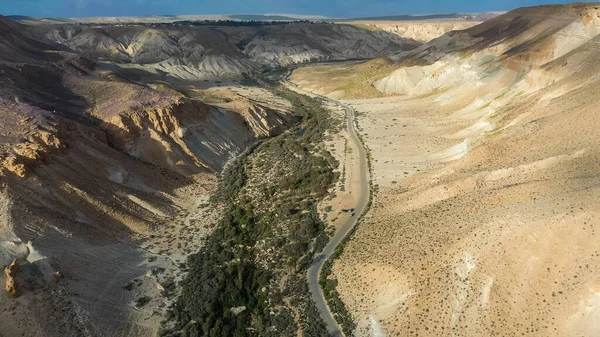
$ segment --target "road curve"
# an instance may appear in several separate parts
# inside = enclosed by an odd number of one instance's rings
[[[369,174],[366,150],[354,127],[354,109],[350,106],[341,102],[322,96],[310,93],[313,95],[342,106],[346,110],[347,118],[347,130],[351,140],[355,143],[359,153],[359,166],[360,190],[351,192],[359,194],[358,201],[354,208],[356,215],[348,218],[344,224],[338,230],[323,250],[314,260],[308,271],[308,281],[311,294],[318,310],[327,327],[328,332],[332,336],[344,336],[344,335],[328,307],[324,294],[319,284],[319,277],[324,263],[331,257],[335,250],[344,239],[351,231],[365,210],[370,197],[369,190],[370,186],[369,181]],[[288,82],[290,84],[298,88],[295,84]]]

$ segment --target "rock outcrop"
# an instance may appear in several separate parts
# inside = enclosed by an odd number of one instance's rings
[[[11,297],[15,298],[19,296],[20,294],[19,288],[14,278],[19,269],[19,264],[17,260],[14,260],[9,266],[5,267],[4,272],[6,279],[5,290]]]
[[[219,172],[232,154],[239,153],[255,139],[278,133],[291,125],[291,117],[260,106],[254,106],[246,113],[238,113],[224,109],[207,105],[199,101],[180,98],[166,106],[155,108],[134,107],[106,120],[101,126],[107,133],[109,142],[117,148],[135,157],[154,164],[186,175],[202,172]]]
[[[25,178],[32,169],[49,162],[52,155],[58,154],[65,149],[64,145],[54,132],[42,131],[37,131],[27,138],[24,143],[16,145],[13,152],[5,155],[0,161],[0,177],[9,173],[9,172],[21,178]]]

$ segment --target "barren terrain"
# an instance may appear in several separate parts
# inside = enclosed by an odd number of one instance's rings
[[[450,20],[444,21],[445,20],[410,21],[366,21],[351,21],[346,23],[372,30],[381,30],[396,34],[402,37],[425,43],[450,31],[467,29],[481,23],[477,21]]]
[[[367,59],[405,51],[418,47],[421,43],[381,30],[370,30],[349,25],[340,25],[325,23],[285,23],[261,25],[240,22],[229,25],[208,25],[200,23],[183,23],[171,24],[140,24],[95,26],[91,24],[50,24],[32,26],[32,32],[38,39],[45,38],[90,58],[100,61],[112,70],[138,82],[197,84],[208,82],[214,84],[233,79],[243,79],[245,75],[255,74],[259,71],[302,63],[331,60]]]
[[[599,9],[595,4],[564,6],[547,6],[513,11],[468,30],[445,35],[412,52],[394,57],[390,64],[395,70],[370,82],[381,98],[344,99],[359,112],[359,126],[373,159],[374,183],[377,190],[373,207],[332,268],[339,283],[338,290],[358,324],[357,336],[411,335],[430,336],[448,335],[463,336],[597,336],[599,327],[596,323],[599,255],[596,233],[600,225],[595,201],[600,193],[598,177],[597,96]],[[290,78],[315,89],[318,83],[309,81],[310,73],[320,72],[322,68],[304,68]],[[351,67],[368,67],[371,61],[360,65],[330,65],[330,72],[351,73]]]
[[[186,258],[202,247],[204,238],[212,233],[222,210],[208,206],[208,199],[216,189],[216,172],[220,172],[226,162],[259,139],[281,133],[295,122],[286,101],[264,92],[238,93],[229,98],[226,107],[212,106],[163,86],[144,86],[132,83],[71,52],[58,49],[48,40],[35,40],[31,29],[0,17],[0,64],[3,86],[0,92],[0,111],[3,121],[0,131],[0,181],[2,188],[0,223],[0,265],[5,266],[16,260],[21,264],[14,278],[18,290],[16,299],[3,292],[0,296],[0,336],[144,336],[157,334],[167,309],[177,294],[177,283],[184,277]],[[4,285],[6,278],[3,272],[0,281]]]

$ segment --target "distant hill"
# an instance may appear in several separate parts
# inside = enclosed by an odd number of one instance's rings
[[[189,24],[169,25],[157,25],[153,24],[133,25],[108,24],[104,25],[68,24],[40,24],[33,26],[36,36],[53,41],[92,59],[124,64],[156,74],[164,72],[181,80],[213,80],[221,78],[242,78],[244,74],[266,67],[276,67],[312,61],[339,60],[374,58],[410,50],[422,44],[387,32],[370,30],[353,26],[324,23],[308,23],[289,25],[247,25],[231,27],[227,25],[195,25],[190,20]]]
[[[321,16],[312,16],[294,15],[290,15],[274,14],[272,15],[227,15],[228,19],[232,20],[251,21],[284,21],[305,20],[324,20],[328,18]]]
[[[242,21],[287,21],[304,20],[338,22],[363,21],[414,21],[437,20],[454,20],[477,21],[485,21],[503,13],[499,12],[485,12],[483,13],[457,13],[422,15],[407,15],[403,14],[397,15],[350,18],[336,18],[314,15],[272,14],[262,14],[248,15],[244,14],[222,15],[172,15],[138,16],[104,17],[74,18],[37,18],[21,15],[8,16],[10,19],[28,24],[76,23],[87,24],[114,24],[139,23],[168,23],[180,21],[225,20]]]
[[[9,15],[4,17],[9,18],[9,19],[17,21],[28,20],[35,20],[36,18],[28,16],[18,15]]]
[[[239,15],[167,15],[145,16],[130,16],[108,17],[67,18],[38,18],[19,15],[9,16],[10,19],[27,24],[62,24],[66,23],[75,24],[116,24],[139,23],[146,23],[150,24],[159,23],[170,23],[180,21],[224,20],[241,21],[297,21],[301,20],[322,21],[332,21],[324,16],[297,15],[289,14],[246,15],[241,14]]]
[[[398,15],[382,16],[364,17],[341,19],[334,19],[333,22],[358,21],[413,21],[436,20],[455,20],[478,21],[485,21],[503,13],[501,12],[485,12],[481,13],[456,13],[442,14],[420,15]]]

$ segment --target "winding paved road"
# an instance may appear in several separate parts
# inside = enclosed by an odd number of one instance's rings
[[[326,260],[330,258],[338,246],[351,231],[365,210],[370,197],[369,192],[369,175],[366,150],[362,142],[358,136],[354,127],[354,109],[350,106],[341,102],[322,96],[311,93],[310,94],[342,106],[346,110],[347,118],[347,130],[351,140],[355,143],[359,151],[359,166],[360,190],[351,192],[359,194],[358,201],[355,207],[355,217],[349,217],[313,262],[308,271],[308,277],[309,287],[313,298],[322,318],[326,324],[328,331],[331,336],[344,336],[344,335],[329,309],[323,292],[319,284],[319,276]],[[289,81],[288,83],[298,88],[300,88]]]

